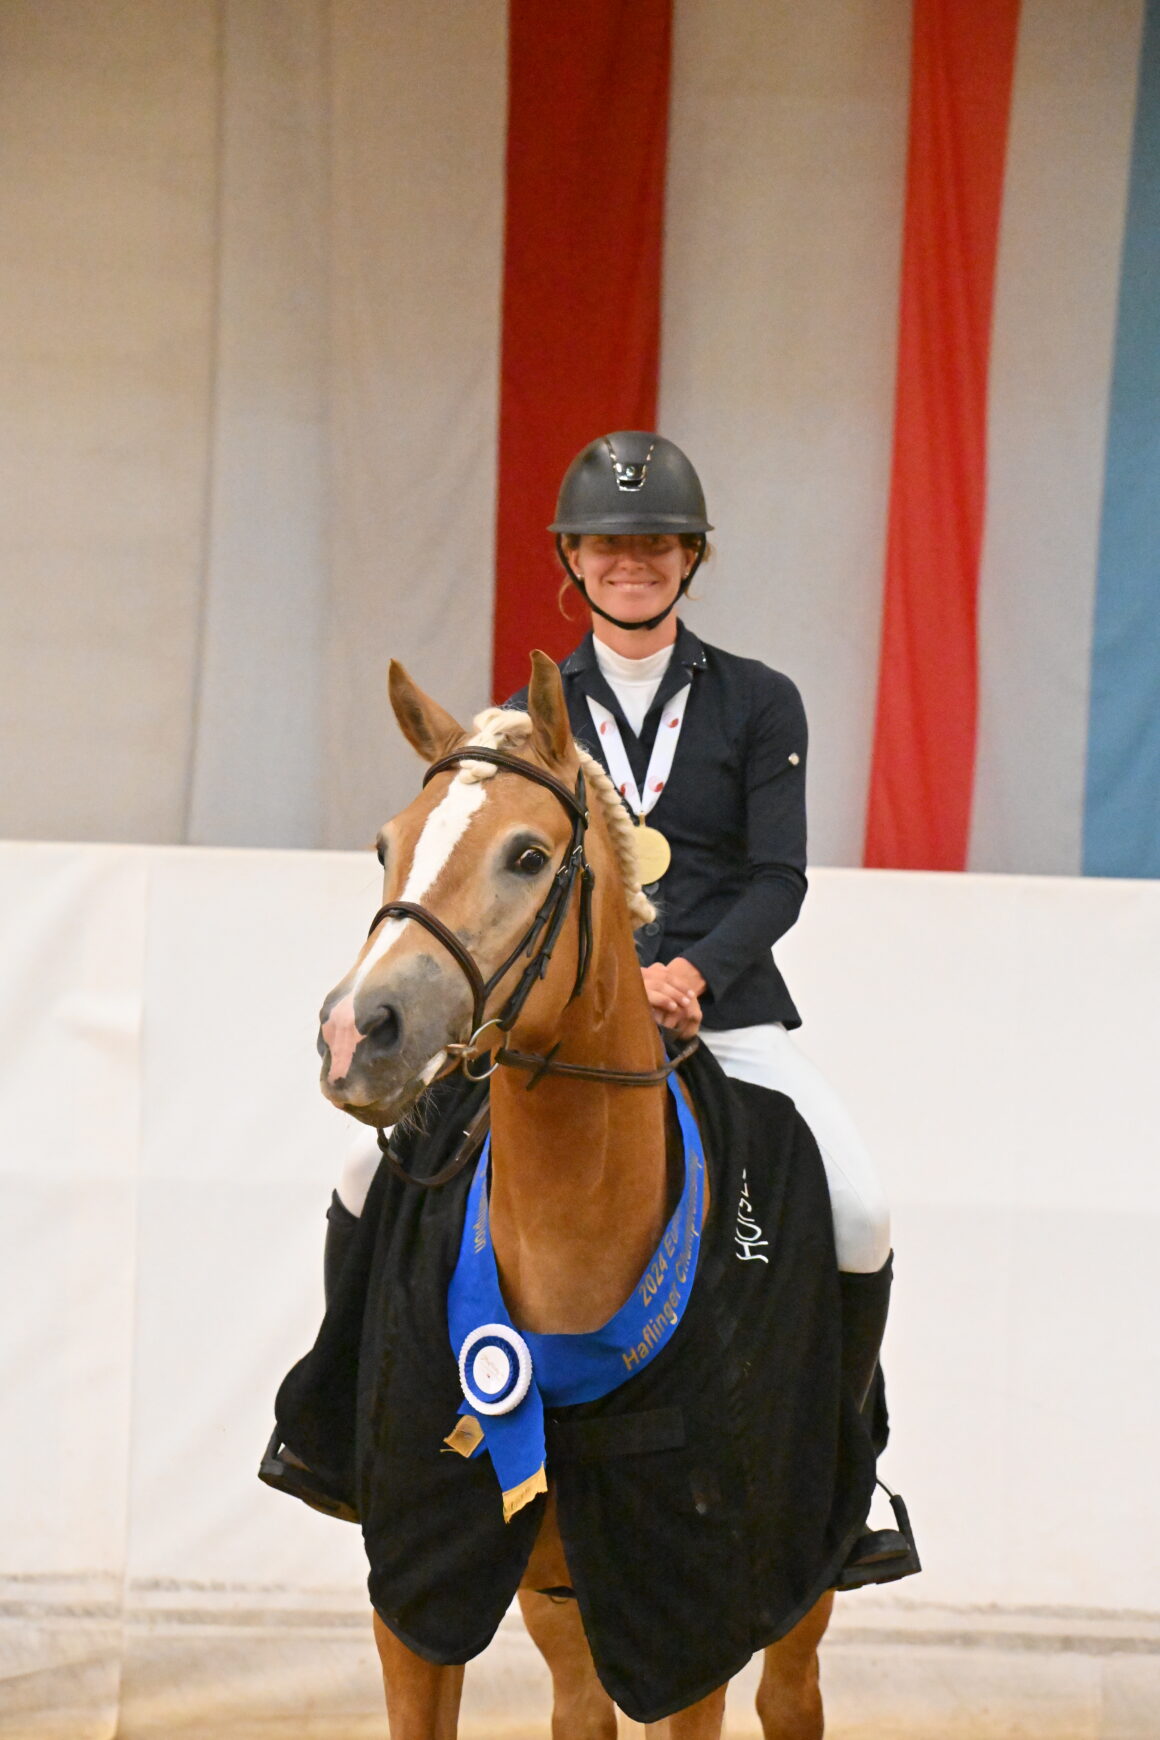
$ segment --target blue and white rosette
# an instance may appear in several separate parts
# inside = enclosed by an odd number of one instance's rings
[[[467,1402],[476,1413],[497,1416],[512,1412],[526,1396],[532,1380],[532,1358],[527,1343],[517,1331],[505,1324],[486,1324],[471,1332],[464,1341],[459,1354],[460,1383]]]

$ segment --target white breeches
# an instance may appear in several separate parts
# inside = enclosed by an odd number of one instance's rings
[[[361,1127],[349,1150],[336,1189],[340,1200],[350,1213],[357,1217],[361,1215],[372,1181],[380,1163],[381,1155],[376,1131],[368,1127]]]
[[[793,1100],[818,1142],[830,1191],[839,1269],[847,1272],[870,1273],[880,1269],[890,1252],[889,1206],[871,1157],[851,1117],[832,1087],[797,1047],[780,1023],[716,1031],[703,1028],[700,1035],[729,1076],[782,1092]],[[374,1130],[362,1128],[351,1147],[337,1186],[339,1198],[352,1215],[360,1215],[381,1156]]]
[[[792,1099],[818,1143],[830,1192],[839,1269],[853,1273],[873,1273],[881,1268],[890,1252],[890,1223],[888,1202],[870,1155],[844,1103],[812,1062],[798,1048],[780,1023],[715,1031],[702,1027],[701,1040],[711,1049],[726,1074],[740,1080],[782,1092]]]

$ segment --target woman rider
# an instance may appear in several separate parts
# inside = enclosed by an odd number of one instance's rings
[[[841,1286],[843,1370],[861,1405],[871,1398],[890,1293],[891,1261],[888,1205],[869,1154],[835,1092],[788,1036],[801,1022],[771,950],[796,921],[806,890],[805,770],[808,731],[800,696],[790,679],[759,662],[703,644],[680,619],[676,610],[707,550],[708,523],[702,487],[692,464],[676,445],[653,433],[618,432],[591,442],[565,473],[552,526],[560,559],[591,613],[592,630],[560,668],[574,736],[603,760],[637,823],[642,883],[659,912],[636,936],[647,994],[659,1022],[682,1038],[698,1032],[728,1074],[792,1097],[817,1140],[829,1185]],[[360,1212],[379,1156],[373,1139],[362,1138],[350,1157],[332,1206],[326,1268],[340,1264],[344,1230]],[[851,1583],[870,1580],[908,1546],[896,1531],[881,1531],[860,1541],[848,1569]]]
[[[889,1216],[884,1194],[867,1151],[834,1092],[787,1036],[801,1021],[770,950],[796,921],[806,890],[805,769],[808,731],[800,697],[791,680],[761,663],[702,644],[675,612],[705,554],[708,525],[701,485],[690,462],[675,445],[653,434],[618,433],[591,443],[568,468],[553,525],[562,564],[591,611],[592,631],[561,667],[574,734],[604,760],[639,825],[646,890],[661,912],[637,937],[646,988],[657,1018],[683,1036],[698,1030],[727,1073],[789,1094],[809,1124],[823,1153],[833,1206],[839,1267],[845,1274],[869,1277],[857,1288],[871,1379],[889,1291]]]
[[[658,917],[636,934],[646,990],[658,1021],[684,1038],[697,1031],[728,1074],[792,1097],[819,1145],[830,1193],[842,1298],[843,1368],[860,1404],[871,1398],[888,1307],[892,1268],[888,1205],[870,1155],[839,1097],[788,1036],[801,1021],[771,950],[797,919],[806,891],[806,714],[791,679],[761,663],[702,643],[678,617],[677,608],[707,552],[708,521],[701,484],[690,461],[676,445],[653,433],[617,432],[592,442],[575,458],[564,477],[552,526],[560,561],[591,612],[591,633],[560,667],[574,735],[604,761],[638,824],[642,879]],[[904,1543],[892,1530],[855,1550],[858,1562],[901,1554]]]

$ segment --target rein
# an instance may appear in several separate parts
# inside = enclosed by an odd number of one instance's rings
[[[530,1072],[529,1091],[546,1075],[601,1081],[627,1087],[661,1085],[698,1047],[696,1036],[665,1064],[647,1072],[556,1062],[556,1046],[545,1055],[521,1052],[500,1044],[488,1069],[476,1074],[469,1066],[481,1053],[480,1038],[491,1026],[504,1035],[512,1029],[536,982],[545,976],[570,906],[573,889],[579,884],[577,969],[569,1003],[581,995],[592,957],[592,897],[595,877],[585,855],[584,839],[589,820],[583,769],[578,770],[575,791],[548,772],[508,752],[479,746],[465,745],[429,764],[423,784],[466,761],[483,761],[548,788],[564,806],[573,821],[571,838],[553,882],[527,930],[495,972],[486,981],[475,959],[453,930],[422,905],[403,901],[388,902],[378,910],[368,930],[368,940],[387,917],[400,916],[416,921],[441,943],[463,972],[472,997],[472,1031],[467,1043],[447,1045],[455,1060],[436,1080],[459,1068],[470,1081],[483,1082],[502,1066]],[[485,1107],[464,1133],[465,1140],[450,1162],[429,1180],[408,1173],[391,1153],[386,1131],[378,1130],[379,1149],[397,1177],[427,1189],[439,1187],[458,1174],[478,1150],[487,1127]],[[517,984],[498,1015],[486,1016],[486,1001],[522,954],[529,958]]]

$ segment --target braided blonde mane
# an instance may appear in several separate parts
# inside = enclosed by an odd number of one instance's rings
[[[632,823],[610,778],[599,762],[577,743],[576,750],[592,794],[597,797],[615,851],[634,929],[655,919],[655,908],[642,891],[638,875]],[[483,747],[518,752],[529,744],[533,728],[530,716],[525,712],[492,706],[478,714],[473,721],[473,735],[468,742]],[[466,761],[462,764],[457,777],[466,784],[491,779],[500,770],[492,763]]]

